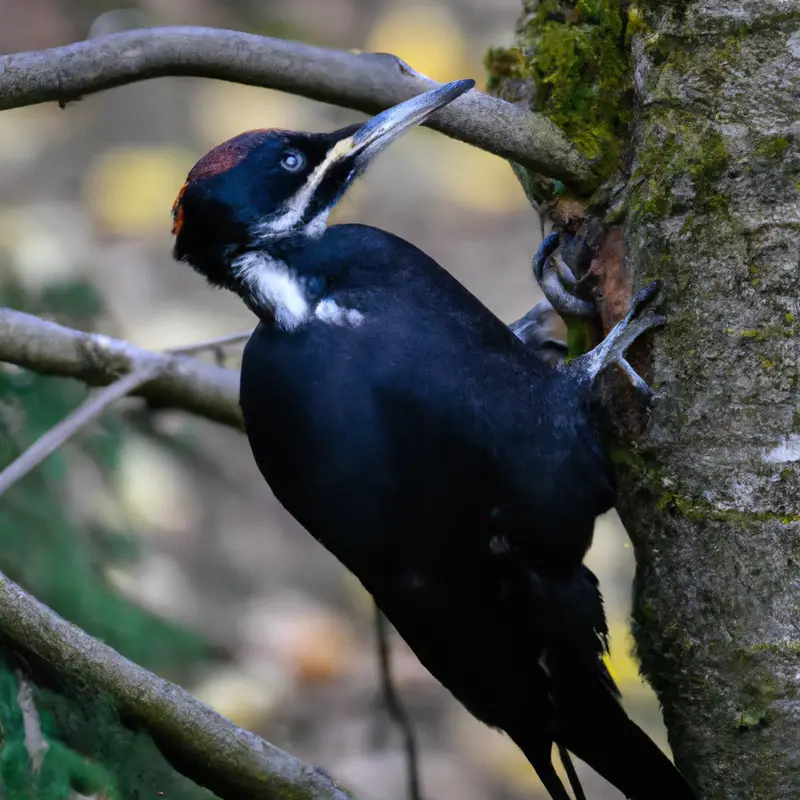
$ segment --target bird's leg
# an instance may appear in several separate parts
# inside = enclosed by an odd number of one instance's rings
[[[533,273],[546,298],[509,326],[513,333],[542,360],[554,366],[562,364],[570,354],[575,355],[586,350],[580,346],[585,339],[585,320],[595,317],[597,313],[592,304],[574,295],[577,281],[571,269],[556,252],[560,244],[561,238],[559,233],[553,232],[543,239],[533,259]],[[562,332],[563,325],[567,327],[566,336]]]
[[[605,369],[612,364],[620,364],[630,378],[636,389],[650,399],[651,393],[645,382],[638,376],[624,357],[625,352],[636,339],[647,330],[664,325],[666,321],[664,317],[656,314],[643,314],[648,305],[655,299],[660,290],[660,282],[654,281],[639,291],[634,298],[630,309],[622,321],[617,324],[600,344],[586,354],[575,359],[569,366],[569,370],[580,379],[591,382]]]
[[[573,257],[578,257],[574,238],[566,240],[562,234],[553,232],[543,240],[533,259],[533,271],[535,277],[551,306],[560,317],[567,330],[566,336],[567,352],[565,361],[584,354],[592,345],[594,328],[598,319],[598,312],[592,299],[585,294],[586,288],[576,276],[575,270],[566,263],[565,245]]]
[[[641,333],[650,328],[664,323],[663,318],[653,316],[641,318],[640,313],[658,293],[658,287],[651,284],[637,295],[627,316],[613,329],[602,343],[586,353],[587,324],[598,317],[597,309],[590,300],[576,296],[579,283],[572,270],[557,251],[561,243],[561,234],[552,231],[541,243],[532,261],[534,275],[547,298],[509,326],[513,333],[543,360],[553,365],[564,363],[571,356],[573,360],[570,369],[591,381],[607,366],[613,363],[619,364],[636,390],[649,404],[652,399],[652,391],[624,357],[624,352]],[[553,319],[557,314],[567,326],[567,338],[557,335]]]

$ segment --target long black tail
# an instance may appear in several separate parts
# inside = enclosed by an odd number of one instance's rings
[[[574,795],[575,800],[587,800],[586,796],[576,771],[571,757],[568,751],[561,744],[557,745],[560,758]]]
[[[546,672],[550,683],[550,695],[557,722],[552,734],[558,745],[581,759],[632,800],[696,800],[696,796],[682,775],[655,743],[627,716],[619,701],[619,693],[602,660],[606,647],[607,627],[597,580],[587,568],[581,567],[568,577],[557,580],[532,576],[530,581],[531,597],[549,612],[546,622],[538,621],[547,641],[539,662]],[[517,741],[531,760],[530,748]]]
[[[680,772],[651,739],[634,723],[629,719],[614,697],[608,696],[603,709],[584,710],[597,720],[601,720],[601,727],[577,723],[569,726],[560,743],[590,766],[632,800],[696,800],[696,795]]]

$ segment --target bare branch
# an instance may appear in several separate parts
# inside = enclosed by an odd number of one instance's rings
[[[40,373],[76,378],[92,386],[104,386],[112,383],[122,376],[154,364],[157,374],[133,392],[145,398],[154,406],[181,409],[223,424],[241,429],[243,425],[238,401],[239,371],[224,368],[185,356],[155,353],[103,335],[80,332],[9,308],[0,308],[0,360],[33,370]]]
[[[173,355],[196,355],[203,352],[209,351],[213,352],[218,361],[224,354],[225,349],[242,344],[248,340],[251,335],[251,331],[228,335],[198,342],[189,345],[173,348],[168,348],[163,352]]]
[[[155,376],[160,369],[160,364],[151,362],[121,378],[88,399],[46,432],[0,473],[0,498],[10,488],[67,442],[72,436],[99,416],[107,407],[128,394]]]
[[[142,80],[166,76],[191,76],[212,78],[275,89],[373,114],[437,85],[392,55],[341,51],[232,31],[194,27],[167,27],[123,32],[43,51],[0,56],[0,110],[46,102],[67,103],[87,94]],[[562,131],[544,116],[477,91],[471,91],[434,115],[425,125],[586,191],[597,184],[590,164],[576,151]]]
[[[176,685],[162,679],[118,654],[114,650],[57,615],[0,573],[0,636],[6,644],[32,662],[43,662],[64,682],[76,681],[115,698],[120,714],[135,721],[149,732],[164,754],[188,777],[211,790],[224,800],[251,798],[274,800],[290,797],[300,800],[354,800],[319,769],[304,763],[257,736],[235,726]]]
[[[389,715],[398,728],[402,736],[405,750],[409,800],[422,800],[421,780],[419,766],[418,749],[414,729],[409,715],[400,698],[393,681],[388,627],[387,621],[379,607],[375,603],[375,630],[377,649],[377,657],[382,697]]]

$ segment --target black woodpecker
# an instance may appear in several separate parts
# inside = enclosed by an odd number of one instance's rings
[[[442,267],[408,242],[382,230],[353,224],[325,227],[329,212],[374,156],[397,137],[473,87],[474,81],[458,81],[410,99],[360,124],[323,135],[265,129],[242,134],[215,148],[193,167],[173,209],[176,258],[189,264],[212,284],[236,292],[260,319],[243,355],[240,400],[251,450],[264,477],[283,507],[357,576],[427,669],[479,719],[506,732],[523,751],[554,800],[570,800],[550,760],[553,743],[585,761],[629,797],[638,800],[686,800],[695,797],[676,768],[622,710],[616,688],[603,663],[607,630],[598,582],[582,562],[591,541],[595,518],[612,507],[615,495],[611,466],[602,448],[592,410],[594,381],[640,334],[664,320],[643,311],[659,290],[653,283],[638,294],[628,315],[596,349],[558,369],[544,362]],[[557,236],[546,239],[540,259],[557,248]],[[570,768],[570,781],[578,797],[585,796]]]

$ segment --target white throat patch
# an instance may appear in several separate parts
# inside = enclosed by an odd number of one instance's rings
[[[310,316],[310,307],[301,283],[283,262],[272,258],[264,252],[248,252],[233,261],[232,267],[235,275],[249,290],[258,304],[268,307],[272,312],[277,326],[284,330],[291,331],[303,324]]]
[[[232,263],[234,275],[245,285],[257,303],[270,309],[277,327],[286,331],[296,330],[313,317],[321,322],[338,327],[358,327],[363,321],[363,315],[360,311],[340,306],[332,298],[325,298],[319,301],[312,310],[302,280],[283,262],[261,251],[245,253]]]

